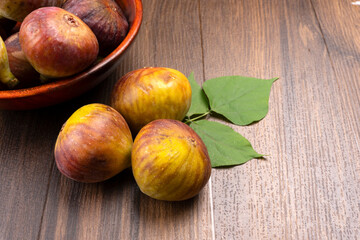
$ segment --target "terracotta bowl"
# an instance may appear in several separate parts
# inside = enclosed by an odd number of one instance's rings
[[[142,4],[141,0],[116,0],[123,9],[127,17],[130,24],[129,32],[126,37],[118,47],[114,51],[90,68],[72,77],[51,82],[43,85],[30,88],[15,90],[4,90],[0,91],[0,109],[13,110],[22,110],[39,108],[49,106],[69,100],[86,92],[107,78],[118,66],[121,61],[121,57],[125,51],[131,44],[135,38],[139,30],[142,19]]]

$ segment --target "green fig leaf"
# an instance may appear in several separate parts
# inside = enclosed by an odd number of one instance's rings
[[[254,158],[260,158],[265,155],[257,153],[252,147],[249,141],[244,137],[235,131],[230,127],[221,123],[212,121],[204,120],[200,120],[191,122],[190,127],[198,134],[205,144],[207,148],[211,162],[212,167],[218,167],[233,166],[242,164]]]
[[[192,92],[191,106],[186,116],[191,117],[192,115],[199,114],[203,114],[209,111],[209,105],[208,100],[204,92],[200,86],[195,80],[194,77],[194,73],[192,72],[188,78],[189,81],[191,86]]]
[[[270,80],[238,76],[226,76],[207,80],[203,83],[203,89],[209,100],[210,108],[212,112],[215,112],[223,116],[233,123],[239,125],[248,125],[265,117],[268,111],[268,105],[270,92],[273,82],[279,78],[268,79]]]

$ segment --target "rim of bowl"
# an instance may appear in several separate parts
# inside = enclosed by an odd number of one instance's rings
[[[108,64],[112,64],[121,57],[122,53],[127,49],[134,40],[140,28],[142,21],[143,14],[142,1],[140,0],[134,0],[135,4],[135,15],[131,26],[126,36],[119,46],[115,49],[109,54],[94,65],[78,74],[65,79],[61,79],[41,85],[28,88],[9,90],[0,90],[0,99],[15,99],[33,96],[38,94],[45,93],[52,89],[56,88],[67,87],[72,85],[77,82],[81,81],[89,75],[93,74],[101,70],[104,66]]]

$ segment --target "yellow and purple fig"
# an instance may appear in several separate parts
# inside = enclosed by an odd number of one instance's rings
[[[54,152],[56,164],[60,172],[67,177],[76,181],[90,183],[104,181],[116,175],[125,169],[131,166],[131,151],[133,143],[132,135],[128,126],[121,114],[109,106],[103,104],[93,103],[82,107],[73,113],[63,126],[58,136],[55,146]]]
[[[174,69],[158,67],[150,67],[131,71],[118,80],[114,87],[111,97],[111,106],[117,110],[123,115],[133,132],[136,133],[144,126],[151,121],[158,119],[168,119],[183,120],[190,107],[191,101],[191,87],[187,78],[180,72]]]
[[[49,6],[56,6],[60,7],[65,0],[1,0],[0,3],[0,15],[6,18],[21,22],[29,13],[38,8]]]
[[[191,198],[198,194],[208,181],[211,174],[211,165],[206,146],[198,135],[187,125],[177,120],[165,119],[160,119],[151,122],[141,129],[134,141],[131,158],[133,174],[136,181],[141,191],[145,194],[155,199],[170,201],[179,201]]]
[[[81,72],[95,61],[98,55],[99,48],[97,38],[89,27],[79,18],[75,15],[63,9],[56,7],[43,7],[31,12],[24,20],[21,25],[19,33],[19,38],[21,47],[26,57],[35,70],[46,77],[52,78],[65,77]]]

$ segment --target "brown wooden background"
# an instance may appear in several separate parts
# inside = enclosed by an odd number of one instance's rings
[[[143,0],[144,16],[142,26],[136,40],[124,57],[121,66],[103,83],[93,90],[69,102],[43,109],[28,111],[0,111],[0,239],[169,239],[360,239],[360,6],[355,5],[349,0]],[[211,180],[199,196],[187,201],[176,203],[161,202],[148,198],[139,191],[129,169],[106,182],[95,184],[76,183],[61,176],[54,163],[53,147],[61,126],[74,110],[86,104],[94,102],[109,103],[110,92],[116,80],[126,72],[146,66],[163,66],[175,68],[188,75],[193,71],[199,84],[210,78],[228,75],[239,75],[263,78],[281,77],[273,86],[270,97],[269,114],[261,122],[245,127],[232,127],[249,139],[257,151],[270,155],[264,160],[253,160],[243,165],[225,169],[214,169]]]

